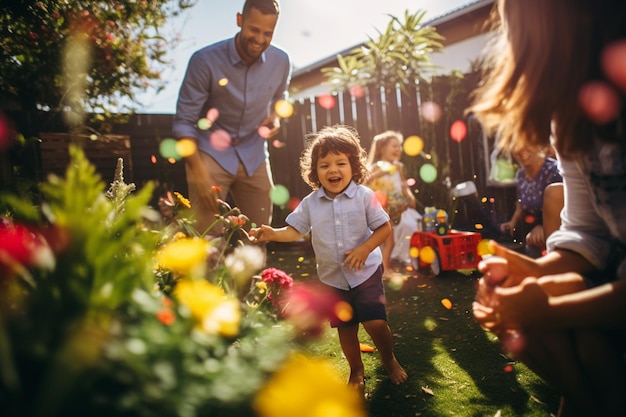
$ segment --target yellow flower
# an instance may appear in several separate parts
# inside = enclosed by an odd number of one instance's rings
[[[238,300],[229,297],[224,293],[223,289],[212,284],[205,280],[183,280],[178,282],[175,288],[174,293],[179,302],[188,308],[192,316],[196,321],[199,327],[207,333],[213,335],[218,334],[227,337],[233,337],[238,335],[241,313]]]
[[[362,399],[354,388],[341,381],[335,369],[325,360],[312,358],[297,354],[289,359],[283,367],[273,375],[267,383],[257,394],[254,400],[254,407],[259,417],[363,417],[367,415]]]
[[[174,194],[177,198],[179,202],[179,203],[188,208],[191,208],[191,205],[190,200],[189,200],[182,195],[182,194],[178,192],[174,192]]]
[[[188,239],[181,239],[173,241],[167,244],[161,249],[157,255],[157,261],[159,266],[168,270],[186,275],[193,273],[202,274],[206,265],[209,243],[202,239],[194,238]]]
[[[239,302],[236,300],[231,298],[229,299],[224,299],[217,305],[213,308],[208,310],[204,316],[202,322],[202,327],[205,332],[209,334],[219,334],[226,337],[236,337],[239,333],[239,325],[241,317],[241,312]]]
[[[267,283],[262,281],[260,282],[258,282],[255,284],[260,294],[264,294],[267,290]]]

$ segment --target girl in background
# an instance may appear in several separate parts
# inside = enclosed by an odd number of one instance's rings
[[[404,264],[410,264],[409,249],[411,236],[417,229],[418,224],[421,220],[421,216],[417,210],[418,203],[407,183],[404,172],[404,167],[401,161],[403,136],[400,132],[389,130],[374,136],[367,162],[370,173],[365,184],[375,191],[377,197],[391,218],[393,231],[383,244],[382,248],[384,275],[384,279],[391,279],[393,271],[391,263],[394,258]]]

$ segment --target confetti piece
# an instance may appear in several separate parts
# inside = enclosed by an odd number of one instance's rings
[[[373,352],[374,350],[374,348],[373,347],[366,344],[360,343],[360,351],[363,352]]]
[[[445,298],[441,300],[441,304],[447,309],[450,310],[452,307],[452,303],[449,299]]]

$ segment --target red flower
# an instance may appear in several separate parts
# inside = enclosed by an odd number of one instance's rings
[[[0,262],[8,258],[10,262],[15,262],[27,267],[38,265],[42,265],[46,263],[46,259],[50,254],[50,249],[45,241],[42,237],[23,225],[15,224],[5,221],[0,224]]]

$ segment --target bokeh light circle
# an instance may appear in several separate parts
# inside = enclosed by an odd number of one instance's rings
[[[299,198],[295,197],[290,197],[288,202],[287,207],[292,211],[294,211],[300,203],[301,201]]]
[[[465,123],[461,120],[457,120],[451,125],[450,130],[450,136],[454,141],[459,142],[460,142],[465,139],[465,138],[467,134],[467,128]]]
[[[593,121],[599,124],[605,124],[617,118],[621,108],[619,95],[608,85],[602,82],[596,81],[591,81],[582,86],[579,92],[578,101],[582,108]]]
[[[177,140],[170,138],[168,138],[161,141],[159,145],[159,151],[162,157],[169,160],[171,159],[175,160],[179,160],[181,157],[177,150]]]
[[[263,138],[264,139],[269,139],[271,130],[270,128],[264,125],[260,125],[262,126],[259,126],[258,131],[259,136]]]
[[[289,200],[290,194],[287,188],[283,185],[277,183],[270,192],[270,198],[273,204],[279,206],[284,206]]]
[[[420,252],[420,260],[426,264],[431,264],[435,261],[436,257],[436,254],[434,250],[431,246],[423,246]]]
[[[351,96],[358,99],[364,97],[365,95],[365,90],[363,86],[356,84],[354,84],[350,86],[348,90]]]
[[[202,118],[198,120],[197,125],[199,129],[203,130],[207,130],[212,126],[212,122],[206,118]]]
[[[422,104],[421,109],[422,113],[422,117],[429,122],[433,123],[437,122],[440,118],[442,113],[441,107],[437,103],[429,101]]]
[[[217,150],[221,151],[226,149],[231,146],[232,140],[231,136],[223,129],[219,129],[212,132],[210,136],[209,141],[212,147]]]
[[[275,109],[276,115],[277,115],[281,118],[288,118],[292,116],[294,112],[294,110],[293,106],[289,101],[282,99],[283,100],[278,100],[275,104]]]
[[[350,304],[345,301],[339,301],[335,306],[335,314],[338,319],[344,322],[350,321],[353,317],[353,310]]]
[[[482,239],[478,242],[477,247],[477,252],[481,257],[485,257],[493,254],[490,248],[489,243],[490,239]]]
[[[335,98],[331,95],[329,94],[326,94],[318,96],[317,100],[319,105],[323,108],[328,110],[333,108],[335,106],[336,102]]]
[[[411,248],[410,246],[409,253],[410,257],[414,258],[418,258],[420,252],[418,247],[414,246],[412,246]]]
[[[420,177],[425,183],[431,183],[435,181],[437,177],[437,170],[434,165],[430,164],[431,163],[426,163],[421,166],[419,171]]]
[[[393,274],[388,282],[388,287],[393,290],[397,291],[401,289],[402,289],[403,286],[405,282],[405,277],[401,274]]]
[[[403,145],[403,149],[405,154],[409,156],[416,156],[420,154],[424,148],[424,144],[423,139],[416,135],[411,135],[404,140]]]
[[[186,138],[178,140],[176,147],[176,152],[183,157],[188,157],[192,155],[196,152],[197,148],[196,142],[194,140]]]
[[[218,109],[214,108],[210,108],[207,112],[206,117],[211,123],[215,122],[218,118],[219,117],[219,113]]]
[[[381,190],[378,190],[374,191],[375,198],[376,198],[382,207],[386,207],[388,203],[388,197],[386,192]]]
[[[9,125],[8,121],[0,114],[0,150],[3,150],[8,149],[10,144]]]

